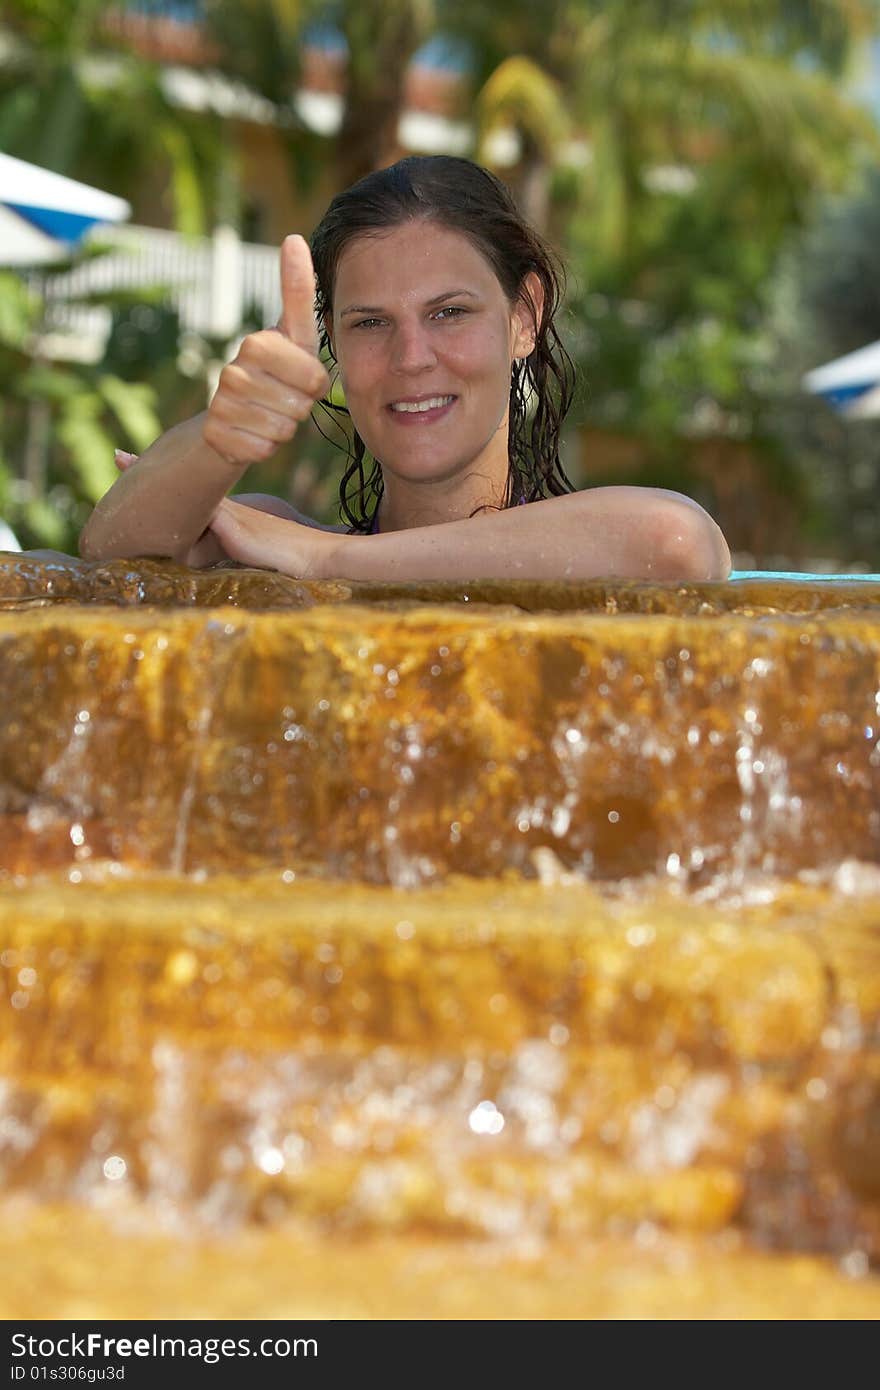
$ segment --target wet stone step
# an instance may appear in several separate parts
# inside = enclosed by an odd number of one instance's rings
[[[0,557],[0,1179],[4,1185],[0,1257],[19,1277],[0,1300],[5,1316],[271,1316],[583,1316],[869,1316],[880,1307],[875,1269],[880,1262],[880,584],[740,581],[726,585],[312,585],[233,566],[200,573],[162,562]]]
[[[551,854],[562,868],[590,880],[665,872],[698,887],[720,875],[757,869],[783,875],[849,858],[880,860],[880,615],[856,611],[809,616],[674,618],[667,615],[499,614],[425,607],[398,613],[363,605],[331,604],[291,612],[62,608],[0,614],[4,699],[0,715],[0,869],[17,874],[98,859],[185,873],[278,866],[341,878],[417,888],[453,874],[535,876],[537,856]]]
[[[359,1235],[355,1240],[303,1229],[295,1222],[241,1232],[181,1233],[163,1207],[138,1207],[117,1187],[99,1209],[63,1203],[30,1208],[13,1199],[0,1206],[0,1258],[16,1275],[0,1290],[0,1309],[7,1319],[29,1319],[37,1308],[44,1318],[71,1319],[389,1319],[633,1319],[876,1319],[879,1304],[876,1280],[864,1276],[864,1257],[854,1251],[834,1262],[803,1254],[762,1252],[743,1247],[728,1231],[713,1237],[669,1234],[644,1221],[637,1237],[542,1241],[531,1238],[459,1243],[429,1233]]]
[[[587,887],[458,883],[426,894],[265,878],[192,884],[159,879],[80,884],[63,895],[53,883],[7,888],[0,895],[0,923],[9,1025],[0,1036],[7,1141],[0,1164],[4,1189],[60,1200],[99,1194],[118,1179],[143,1200],[168,1202],[191,1222],[272,1223],[292,1216],[339,1231],[429,1229],[457,1236],[629,1234],[645,1219],[686,1232],[737,1229],[762,1246],[872,1255],[880,1248],[880,1072],[876,1065],[880,1015],[880,897],[856,897],[842,906],[827,889],[787,886],[771,902],[688,904],[666,891],[610,899]]]

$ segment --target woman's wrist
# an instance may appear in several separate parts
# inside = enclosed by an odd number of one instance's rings
[[[345,546],[358,537],[310,528],[309,545],[314,539],[314,558],[307,578],[315,580],[333,580],[345,578],[344,569]]]

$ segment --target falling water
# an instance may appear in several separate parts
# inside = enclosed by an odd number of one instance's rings
[[[32,1287],[57,1317],[82,1306],[81,1265],[64,1261],[73,1231],[113,1277],[88,1307],[121,1316],[171,1306],[157,1293],[158,1269],[184,1269],[172,1298],[195,1316],[306,1309],[337,1317],[411,1307],[442,1253],[446,1312],[501,1316],[520,1299],[544,1315],[645,1311],[787,1310],[797,1264],[798,1314],[876,1310],[880,1152],[878,1022],[880,585],[308,585],[238,569],[201,573],[150,563],[0,560],[0,632],[7,692],[0,718],[0,959],[7,981],[0,1116],[6,1255],[23,1269],[22,1316]],[[624,1281],[626,1310],[608,1291]]]

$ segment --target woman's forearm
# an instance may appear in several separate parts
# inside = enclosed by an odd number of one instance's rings
[[[204,441],[202,433],[204,415],[199,415],[165,432],[139,459],[136,466],[126,470],[97,505],[80,536],[80,554],[87,559],[155,555],[185,561],[208,526],[219,504],[245,471],[247,464],[230,464]]]
[[[588,580],[597,578],[689,582],[725,580],[730,572],[730,552],[716,523],[696,504],[681,495],[651,488],[611,487],[589,490],[463,520],[367,536],[308,533],[308,529],[225,502],[212,525],[228,554],[246,564],[270,568],[302,578],[396,581],[491,578]]]
[[[584,491],[465,521],[363,537],[334,537],[335,551],[324,556],[322,568],[328,577],[358,580],[386,580],[470,578],[503,578],[588,580],[596,578],[691,582],[727,579],[730,571],[730,554],[720,530],[707,513],[689,499],[655,489],[612,487]]]

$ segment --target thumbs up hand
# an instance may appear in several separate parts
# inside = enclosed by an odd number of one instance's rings
[[[221,370],[218,386],[207,412],[202,431],[205,442],[231,464],[240,465],[267,459],[281,443],[292,439],[299,424],[309,416],[315,401],[327,393],[331,382],[318,357],[318,338],[314,315],[314,273],[308,243],[299,235],[287,236],[281,246],[281,277],[282,309],[277,328],[255,332],[244,338],[236,358]]]

